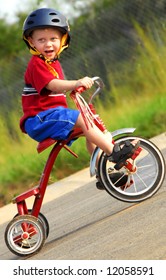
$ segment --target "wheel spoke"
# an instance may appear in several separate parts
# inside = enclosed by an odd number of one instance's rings
[[[20,215],[22,216],[17,216],[10,222],[6,228],[5,233],[5,242],[10,251],[17,255],[22,256],[33,254],[41,249],[45,241],[46,237],[46,232],[43,225],[41,221],[35,217],[30,215]]]
[[[126,140],[132,141],[137,139],[140,140],[140,144],[141,150],[140,154],[136,157],[134,161],[129,160],[126,166],[123,167],[118,171],[114,169],[114,163],[108,161],[103,152],[99,160],[98,170],[99,178],[104,186],[107,192],[114,197],[120,200],[128,202],[138,202],[146,199],[152,196],[161,186],[165,176],[165,165],[163,157],[159,149],[151,142],[143,138],[138,137],[123,137],[115,142],[123,145]],[[124,175],[120,177],[117,181],[112,181],[110,175],[116,172],[122,172]],[[130,184],[126,183],[122,188],[118,183],[124,176],[128,176]],[[111,173],[107,172],[111,169]],[[115,186],[118,184],[118,187]],[[134,166],[134,168],[131,167]]]

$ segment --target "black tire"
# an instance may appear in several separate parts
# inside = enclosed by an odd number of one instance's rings
[[[39,218],[29,215],[19,215],[14,218],[7,226],[4,235],[6,244],[9,250],[13,253],[21,257],[26,256],[32,255],[40,251],[44,244],[46,238],[45,234],[45,230],[43,225]]]
[[[140,154],[135,160],[136,172],[132,174],[123,166],[119,171],[128,176],[133,182],[128,188],[124,188],[116,187],[116,184],[112,182],[108,173],[109,169],[112,172],[117,172],[117,170],[114,170],[114,163],[108,161],[104,153],[102,153],[99,160],[98,169],[99,179],[108,193],[112,196],[119,200],[126,202],[140,202],[151,197],[153,195],[158,191],[162,184],[165,176],[165,163],[162,154],[158,148],[150,141],[146,139],[139,137],[122,137],[114,142],[122,144],[127,140],[132,141],[136,139],[140,141],[140,147],[142,148],[142,152]]]

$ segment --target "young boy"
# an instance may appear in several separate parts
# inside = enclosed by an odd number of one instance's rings
[[[87,89],[91,88],[93,84],[93,80],[87,76],[77,80],[65,80],[62,68],[58,59],[61,52],[69,46],[70,38],[68,22],[64,16],[56,10],[47,8],[41,8],[43,9],[38,9],[29,14],[24,23],[23,28],[23,38],[27,45],[32,55],[25,73],[25,86],[22,95],[22,101],[23,115],[20,121],[21,130],[35,140],[39,142],[47,138],[51,138],[59,140],[67,139],[73,129],[79,127],[83,132],[86,138],[87,148],[91,155],[96,145],[109,156],[111,156],[111,160],[117,163],[125,157],[129,158],[134,152],[137,147],[138,146],[128,142],[121,150],[119,147],[113,145],[111,139],[108,139],[95,125],[87,130],[87,129],[81,114],[79,111],[68,108],[66,100],[66,92],[74,90],[81,86],[85,87]]]

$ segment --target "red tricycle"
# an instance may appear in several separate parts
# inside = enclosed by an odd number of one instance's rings
[[[90,175],[95,177],[97,172],[98,179],[108,194],[121,201],[134,203],[142,201],[149,198],[157,192],[161,186],[165,176],[165,163],[161,152],[152,142],[146,139],[132,135],[136,128],[124,128],[111,132],[112,138],[114,143],[118,143],[123,146],[126,140],[132,141],[136,139],[140,141],[140,145],[131,158],[125,161],[123,165],[117,168],[114,162],[110,161],[103,151],[96,147],[91,157],[90,164]],[[17,196],[13,200],[17,207],[17,213],[7,226],[5,232],[5,241],[7,246],[11,252],[19,256],[28,256],[38,252],[42,247],[49,233],[49,224],[46,218],[40,211],[51,171],[57,157],[63,147],[74,156],[78,156],[69,148],[68,143],[74,139],[83,136],[82,130],[75,129],[67,140],[61,140],[47,139],[38,144],[37,149],[38,153],[53,145],[49,155],[40,179],[39,185]],[[95,87],[87,103],[83,97],[83,93],[85,89],[81,87],[76,90],[71,92],[70,96],[73,100],[83,116],[87,128],[95,123],[103,133],[109,133],[99,115],[96,113],[94,104],[92,104],[93,98],[100,93],[103,87],[103,81],[98,77],[93,77]],[[34,195],[34,201],[31,209],[28,208],[25,200]],[[126,174],[128,179],[122,188],[118,183]],[[123,174],[116,180],[111,180],[111,173]]]

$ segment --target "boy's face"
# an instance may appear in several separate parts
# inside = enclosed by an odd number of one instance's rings
[[[38,29],[33,31],[32,36],[28,38],[28,40],[32,46],[36,48],[39,52],[50,60],[55,58],[56,57],[61,45],[61,40],[63,35],[58,29],[52,28],[45,28],[43,29]]]

